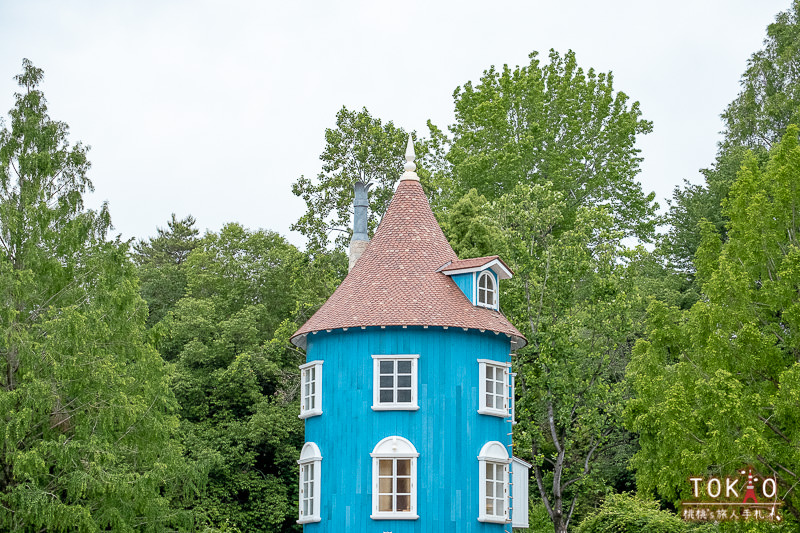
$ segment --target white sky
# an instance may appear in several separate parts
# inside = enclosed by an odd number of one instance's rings
[[[367,107],[372,115],[425,135],[427,118],[443,128],[453,122],[453,89],[469,80],[476,81],[488,66],[527,64],[529,52],[574,49],[581,67],[614,72],[615,87],[641,103],[644,118],[654,121],[654,133],[639,139],[644,159],[639,177],[646,191],[655,191],[661,205],[683,179],[701,182],[698,170],[712,163],[722,124],[718,116],[739,91],[739,80],[750,54],[762,47],[766,26],[791,0],[642,0],[482,1],[468,0],[383,2],[379,1],[131,1],[127,2],[0,0],[0,112],[11,108],[23,56],[45,71],[43,87],[53,118],[70,124],[72,140],[91,145],[91,178],[97,191],[86,200],[91,208],[108,199],[114,225],[124,238],[152,236],[174,211],[179,217],[194,214],[201,229],[218,230],[226,221],[277,231],[301,247],[305,240],[288,228],[304,211],[304,203],[291,194],[291,183],[301,175],[317,176],[325,128],[334,126],[337,109]]]

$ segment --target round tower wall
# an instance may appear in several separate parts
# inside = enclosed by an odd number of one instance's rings
[[[305,419],[305,441],[317,443],[322,456],[321,467],[320,522],[305,524],[305,532],[338,532],[349,531],[406,533],[439,532],[479,533],[510,531],[511,525],[479,522],[479,452],[488,441],[501,441],[511,457],[511,424],[508,418],[479,414],[480,370],[479,358],[510,364],[510,339],[505,335],[487,331],[413,327],[372,327],[308,334],[307,361],[323,361],[321,415]],[[371,452],[382,439],[391,436],[403,437],[412,443],[418,453],[416,491],[418,520],[372,520],[373,473]],[[417,356],[417,410],[373,410],[374,355]]]

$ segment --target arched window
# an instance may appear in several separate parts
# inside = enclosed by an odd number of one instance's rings
[[[496,440],[485,444],[482,448],[478,457],[479,463],[480,480],[479,487],[480,496],[478,521],[485,522],[506,523],[508,519],[508,466],[511,461],[505,446]]]
[[[495,279],[489,271],[479,273],[477,287],[477,305],[492,308],[497,308],[497,292]]]
[[[317,522],[321,521],[320,510],[320,495],[321,463],[322,457],[318,446],[312,442],[308,442],[303,446],[298,464],[300,468],[299,489],[299,516],[298,523],[302,523]]]
[[[373,462],[372,476],[373,480],[372,501],[372,519],[402,519],[413,520],[418,518],[417,511],[417,459],[419,455],[413,445],[407,439],[397,436],[391,436],[380,441],[375,447],[371,455]]]

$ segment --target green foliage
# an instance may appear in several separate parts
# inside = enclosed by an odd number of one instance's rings
[[[393,187],[402,172],[403,159],[408,135],[403,129],[395,127],[391,120],[383,125],[380,119],[372,117],[366,109],[356,113],[344,107],[336,114],[336,128],[325,130],[326,147],[320,157],[323,162],[322,169],[315,182],[302,176],[292,185],[292,191],[306,202],[306,213],[292,226],[292,230],[298,231],[309,239],[309,249],[324,250],[330,242],[330,234],[335,231],[339,234],[334,240],[338,249],[343,249],[349,242],[353,229],[349,227],[354,193],[353,186],[357,181],[370,185],[369,194],[370,202],[368,224],[369,235],[374,231],[393,194]]]
[[[685,273],[687,280],[686,290],[699,290],[693,285],[694,255],[699,245],[698,226],[702,218],[711,221],[725,241],[727,218],[722,211],[722,205],[746,157],[756,156],[762,167],[766,164],[770,149],[785,133],[790,124],[800,125],[800,71],[797,67],[800,55],[800,0],[793,0],[792,5],[787,11],[778,14],[774,23],[768,26],[763,49],[753,54],[741,79],[742,91],[728,106],[722,116],[725,123],[724,139],[720,144],[716,160],[711,168],[703,170],[705,181],[704,185],[688,185],[674,190],[668,218],[671,228],[662,241],[661,248],[674,267]]]
[[[761,148],[768,149],[779,141],[790,124],[800,125],[800,70],[796,67],[800,56],[800,0],[793,0],[790,9],[778,14],[774,23],[769,25],[763,49],[753,54],[748,62],[748,67],[741,80],[742,91],[722,115],[726,125],[725,146],[741,146],[751,149]]]
[[[478,257],[495,254],[498,243],[502,238],[500,229],[491,215],[490,206],[485,197],[479,195],[475,189],[471,189],[468,193],[461,198],[453,207],[446,212],[442,225],[443,230],[458,257],[463,258]]]
[[[601,471],[610,476],[625,463],[614,468],[609,463],[621,460],[611,450],[627,443],[631,437],[619,429],[622,404],[628,392],[622,376],[641,319],[643,304],[635,282],[639,261],[622,244],[623,232],[615,228],[615,219],[603,207],[584,207],[578,211],[573,225],[564,228],[565,212],[570,211],[563,196],[548,184],[533,186],[521,183],[495,203],[495,216],[500,220],[507,248],[503,254],[516,273],[503,292],[503,307],[529,339],[529,345],[518,352],[514,366],[521,394],[517,406],[518,424],[515,429],[516,454],[526,458],[530,452],[540,496],[557,532],[565,531],[572,516],[590,494],[603,494],[605,482],[594,474]],[[632,259],[626,266],[621,259]]]
[[[218,233],[209,233],[199,241],[185,261],[186,292],[154,328],[162,355],[176,364],[173,386],[179,405],[188,456],[206,458],[214,464],[209,472],[208,486],[196,508],[213,525],[248,531],[284,531],[297,529],[297,460],[303,441],[303,424],[298,418],[299,366],[304,356],[287,341],[298,326],[294,319],[302,320],[333,291],[344,258],[319,254],[314,259],[296,249],[276,233],[264,231],[251,232],[236,224],[228,224]]]
[[[653,282],[646,251],[626,249],[621,239],[634,234],[646,239],[654,233],[654,195],[645,195],[635,179],[640,159],[634,144],[636,135],[650,132],[651,124],[641,119],[638,103],[628,104],[627,95],[613,91],[611,75],[581,70],[572,51],[563,56],[551,51],[549,64],[541,65],[534,52],[528,67],[486,71],[476,87],[469,82],[455,92],[456,124],[450,129],[455,134],[447,157],[456,189],[471,191],[445,211],[445,232],[461,256],[501,253],[516,275],[506,283],[501,304],[504,311],[529,339],[529,346],[519,352],[514,368],[518,375],[518,424],[515,429],[516,453],[532,460],[540,498],[557,533],[565,531],[573,517],[585,512],[589,496],[602,495],[611,479],[625,485],[625,459],[616,452],[630,453],[631,436],[619,428],[621,405],[628,391],[622,378],[634,337],[641,328],[644,305],[636,280],[647,279],[650,286],[666,291],[659,282]]]
[[[83,145],[69,146],[67,125],[50,119],[43,94],[38,89],[43,73],[26,60],[17,79],[24,92],[16,95],[16,105],[10,112],[11,128],[0,130],[0,297],[4,301],[0,315],[0,409],[4,414],[0,439],[0,529],[8,531],[153,531],[192,525],[192,514],[181,510],[198,490],[202,476],[184,460],[176,436],[178,425],[166,365],[145,339],[146,306],[139,295],[136,276],[126,243],[104,241],[110,222],[105,205],[98,213],[83,209],[82,194],[93,187],[86,175],[89,165]]]
[[[198,230],[194,227],[195,219],[190,215],[179,221],[173,213],[167,229],[157,228],[158,236],[135,244],[135,259],[137,263],[142,295],[148,304],[149,312],[147,324],[151,326],[160,321],[184,294],[186,287],[185,263],[190,252],[198,245]]]
[[[658,502],[645,500],[631,494],[610,494],[597,512],[583,520],[577,528],[575,533],[637,533],[645,531],[649,533],[686,533],[700,529],[682,520],[674,514],[667,511],[660,510]]]
[[[800,316],[796,293],[800,284],[800,247],[797,240],[800,194],[797,178],[800,173],[800,151],[797,128],[792,126],[774,149],[764,170],[754,157],[747,158],[724,206],[728,224],[728,240],[723,244],[710,223],[705,225],[697,259],[698,276],[702,281],[703,297],[688,312],[654,302],[648,313],[648,340],[638,342],[628,373],[638,396],[627,407],[629,426],[640,434],[641,451],[633,459],[640,488],[675,501],[688,492],[687,476],[709,472],[723,475],[751,463],[766,474],[776,474],[786,510],[798,520],[800,501],[792,489],[799,480],[800,454],[796,445],[800,437],[797,412],[800,369],[798,335]]]
[[[475,188],[479,194],[493,200],[513,191],[517,183],[551,183],[551,187],[564,198],[566,209],[563,214],[567,226],[574,224],[579,208],[588,205],[606,204],[617,228],[646,240],[654,232],[654,194],[644,195],[635,177],[640,160],[635,144],[636,135],[651,132],[651,123],[641,119],[638,101],[628,106],[628,97],[622,92],[613,92],[613,75],[580,68],[572,51],[562,56],[551,50],[548,64],[541,65],[536,52],[530,54],[530,65],[511,69],[505,65],[501,72],[491,67],[474,87],[470,81],[454,91],[456,122],[451,128],[454,138],[447,157],[453,166],[453,178],[456,188],[465,191]]]

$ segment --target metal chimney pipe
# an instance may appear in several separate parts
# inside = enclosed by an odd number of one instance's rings
[[[350,245],[349,256],[349,270],[351,270],[365,250],[369,240],[367,227],[368,211],[368,190],[370,185],[357,180],[354,184],[354,212],[353,233]]]

